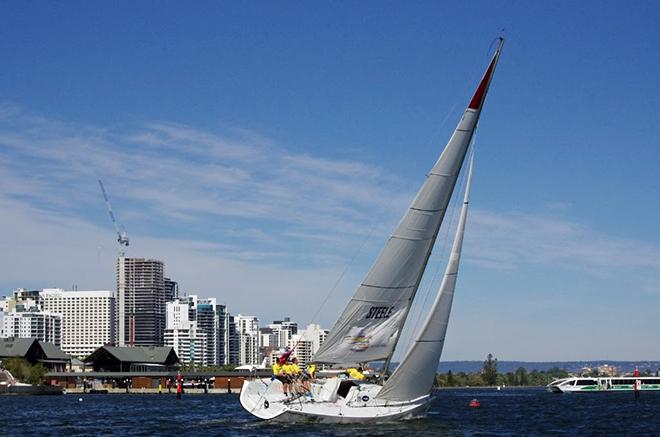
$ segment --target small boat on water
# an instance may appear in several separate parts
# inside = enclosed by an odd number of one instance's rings
[[[471,143],[504,41],[500,38],[499,45],[452,136],[379,256],[312,360],[316,363],[342,369],[361,363],[385,361],[384,370],[388,368],[426,267]],[[287,422],[310,421],[329,423],[381,422],[411,418],[424,415],[431,401],[431,392],[444,343],[457,277],[467,214],[473,160],[470,157],[459,219],[444,277],[426,317],[412,345],[390,377],[367,380],[328,378],[313,380],[303,396],[288,397],[280,381],[271,378],[246,380],[241,390],[240,403],[249,413],[261,419]]]
[[[635,385],[638,380],[638,391],[660,391],[660,377],[650,377],[618,376],[616,377],[572,377],[559,379],[554,381],[547,385],[547,390],[555,393],[598,392],[614,392],[627,391],[631,392],[635,391]]]

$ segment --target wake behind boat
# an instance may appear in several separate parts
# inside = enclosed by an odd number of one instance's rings
[[[499,45],[455,131],[400,222],[362,283],[312,360],[316,363],[345,368],[353,364],[384,360],[387,370],[423,275],[470,145],[503,45],[501,37]],[[343,380],[338,378],[317,379],[311,382],[309,393],[292,398],[285,396],[283,384],[276,379],[259,379],[244,382],[240,398],[243,407],[257,418],[290,422],[308,420],[332,423],[357,422],[378,422],[410,418],[425,414],[431,400],[430,394],[444,342],[455,288],[467,215],[472,169],[471,157],[460,216],[447,266],[433,305],[412,346],[394,372],[382,385],[374,381]]]

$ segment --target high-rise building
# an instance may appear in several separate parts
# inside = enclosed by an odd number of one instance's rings
[[[164,267],[162,261],[136,258],[119,257],[117,261],[117,341],[120,346],[162,346],[165,323],[165,310]]]
[[[298,327],[296,322],[291,322],[290,317],[286,317],[282,320],[277,320],[267,326],[275,336],[275,344],[272,346],[279,348],[283,348],[287,347],[293,335],[298,334]]]
[[[3,337],[35,338],[41,341],[54,344],[57,346],[61,346],[61,327],[62,317],[58,314],[53,314],[49,312],[39,311],[29,311],[25,312],[5,312],[2,317],[3,329]]]
[[[77,357],[86,357],[102,345],[114,345],[116,340],[115,329],[115,318],[116,305],[113,291],[65,291],[61,289],[44,289],[40,295],[44,311],[61,315],[61,348],[64,352]]]
[[[173,347],[182,363],[186,365],[207,366],[214,363],[209,359],[212,355],[208,349],[207,335],[199,327],[197,321],[191,320],[190,313],[190,304],[187,299],[183,300],[177,300],[166,303],[166,328],[164,332],[164,345]]]
[[[29,290],[20,288],[13,291],[12,296],[4,297],[0,302],[0,336],[7,337],[33,338],[60,346],[62,338],[62,317],[58,314],[43,310],[42,301],[39,290]]]
[[[198,299],[196,307],[196,319],[198,329],[206,335],[206,347],[208,358],[208,363],[212,365],[218,365],[218,321],[216,311],[217,304],[215,298],[209,298],[207,299]]]
[[[229,330],[228,326],[229,320],[226,305],[221,304],[217,304],[215,312],[216,312],[217,326],[216,339],[217,348],[216,352],[217,358],[217,365],[229,365],[229,341],[228,336]]]
[[[240,345],[239,337],[239,333],[237,329],[236,317],[228,313],[227,316],[227,358],[228,364],[235,366],[242,365],[240,364],[239,343]]]
[[[259,329],[260,343],[260,352],[263,357],[269,357],[269,361],[266,362],[271,365],[270,357],[272,356],[273,352],[280,351],[279,342],[279,337],[271,328],[267,327],[263,327]]]
[[[165,277],[164,280],[164,296],[165,302],[170,302],[175,300],[179,298],[179,290],[178,283],[169,278]]]
[[[181,305],[186,305],[188,309],[187,316],[189,321],[195,323],[197,331],[204,334],[206,339],[205,350],[207,355],[204,360],[210,365],[220,365],[227,364],[226,359],[226,310],[224,305],[218,305],[215,298],[200,298],[196,295],[189,295],[175,300]],[[171,317],[168,305],[168,321]]]
[[[311,360],[313,356],[319,349],[321,345],[325,340],[329,331],[316,324],[310,324],[305,329],[294,335],[292,337],[289,341],[288,348],[295,348],[294,353],[298,359],[301,365],[305,365]]]
[[[13,291],[12,296],[3,297],[0,301],[0,311],[9,312],[39,311],[43,309],[39,290],[28,290],[23,288],[19,288]]]
[[[261,364],[261,360],[259,336],[259,322],[257,317],[253,316],[244,316],[240,314],[233,317],[237,350],[237,354],[232,357],[235,361],[230,364],[236,365],[256,365]]]

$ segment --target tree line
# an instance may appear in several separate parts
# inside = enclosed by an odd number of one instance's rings
[[[544,386],[558,378],[564,378],[568,376],[568,372],[562,369],[556,367],[543,371],[533,370],[529,372],[525,368],[520,367],[514,372],[498,373],[497,368],[497,359],[492,356],[492,354],[488,354],[481,371],[472,373],[460,372],[454,373],[450,370],[445,373],[441,373],[436,376],[436,386],[441,387],[489,386]]]

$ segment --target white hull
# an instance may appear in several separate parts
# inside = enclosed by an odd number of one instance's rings
[[[425,415],[431,400],[430,394],[410,401],[396,402],[375,399],[382,386],[370,383],[355,382],[344,397],[337,394],[341,380],[337,379],[329,379],[312,385],[312,396],[302,396],[292,400],[284,398],[282,383],[268,379],[258,379],[244,382],[240,398],[241,405],[253,415],[261,419],[282,422],[359,423],[382,422],[408,419]]]
[[[566,378],[554,381],[547,386],[547,390],[557,393],[579,393],[602,392],[635,391],[635,384],[638,391],[660,391],[660,377],[631,377],[574,377]]]

